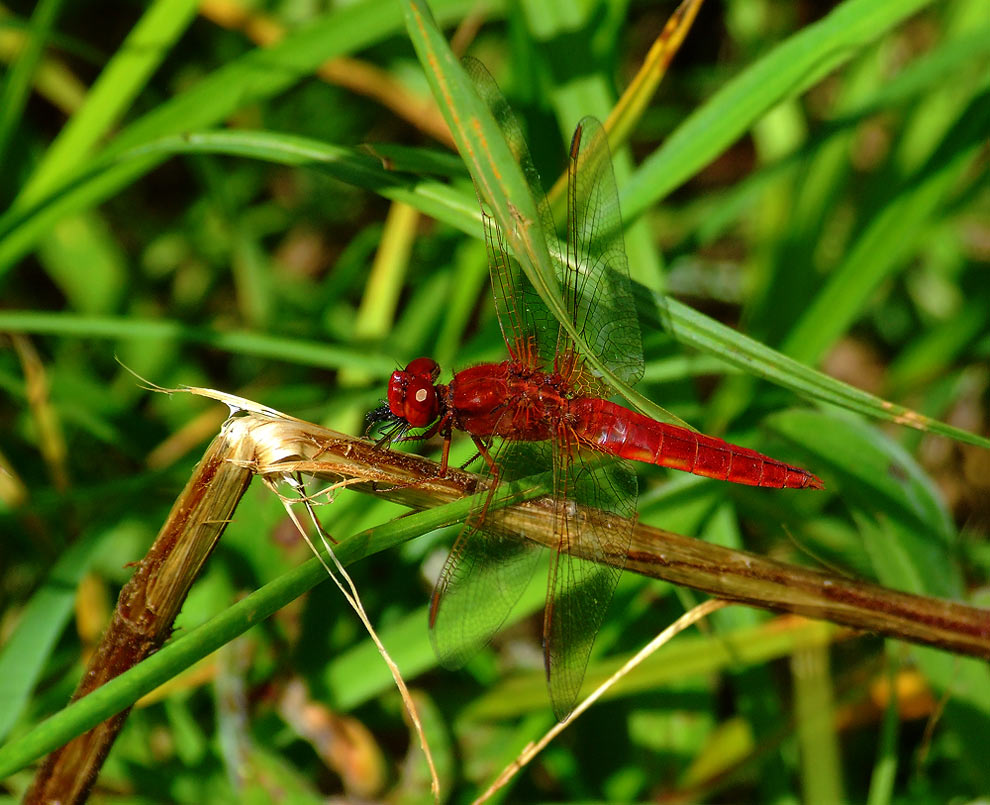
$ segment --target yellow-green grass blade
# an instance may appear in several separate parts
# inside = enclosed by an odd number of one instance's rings
[[[62,0],[41,0],[36,6],[32,15],[25,44],[13,65],[6,72],[5,79],[0,90],[0,164],[4,163],[7,149],[30,93],[33,79],[42,59],[44,48],[50,35],[52,27],[62,5]]]
[[[60,185],[27,209],[9,211],[0,218],[0,275],[38,242],[53,225],[66,216],[99,203],[120,189],[121,183],[132,180],[172,155],[190,153],[209,153],[248,157],[299,167],[312,167],[326,172],[338,179],[360,186],[391,199],[402,201],[435,218],[472,234],[481,229],[480,215],[473,197],[436,181],[422,179],[384,169],[381,160],[360,149],[351,149],[285,134],[255,131],[215,131],[157,138],[123,152],[97,158],[82,172],[76,173],[71,181]],[[444,163],[426,154],[419,163],[442,167]],[[406,161],[414,162],[409,153],[405,152]]]
[[[72,703],[22,736],[0,748],[0,779],[5,777],[135,703],[138,699],[229,642],[320,583],[327,580],[326,570],[314,557],[239,601],[224,612],[166,645],[163,649],[86,696]],[[462,520],[484,493],[414,514],[369,530],[341,543],[335,550],[339,560],[345,565],[390,548],[433,530]],[[505,505],[538,494],[540,490],[520,492],[521,485],[512,484],[497,492],[492,505]]]
[[[95,158],[109,158],[169,135],[176,135],[216,125],[240,108],[280,94],[312,74],[323,61],[370,46],[396,33],[402,21],[397,6],[390,0],[369,0],[328,12],[325,16],[268,48],[258,48],[220,68],[183,93],[158,106],[125,128]],[[0,278],[23,256],[31,251],[51,225],[61,217],[102,202],[161,163],[166,153],[151,153],[144,158],[127,161],[100,175],[98,181],[85,182],[87,192],[72,192],[91,172],[83,164],[50,187],[46,199],[60,198],[59,205],[37,203],[32,212],[26,218],[23,211],[9,210],[0,220]],[[469,10],[477,10],[477,4],[468,0],[441,0],[436,5],[442,19],[458,19]]]
[[[813,369],[714,320],[673,299],[657,297],[654,301],[661,312],[660,320],[679,342],[702,350],[751,375],[763,378],[794,391],[799,395],[830,403],[862,414],[955,439],[961,442],[990,449],[990,439],[941,422],[875,396]]]
[[[338,346],[321,341],[312,341],[245,331],[222,331],[161,319],[142,319],[134,317],[87,316],[61,312],[27,311],[0,311],[0,331],[57,335],[83,339],[144,340],[171,340],[202,345],[236,354],[249,355],[331,369],[361,369],[386,378],[394,368],[394,360],[383,354],[375,354],[364,348]]]
[[[59,182],[59,178],[73,172],[87,157],[98,143],[122,117],[153,74],[195,17],[198,4],[195,0],[158,0],[148,7],[88,92],[83,106],[75,113],[50,146],[15,202],[17,206],[31,204]]]
[[[590,365],[636,407],[656,418],[681,423],[676,417],[650,401],[613,375],[588,346],[564,308],[547,239],[539,224],[540,217],[524,176],[488,107],[477,94],[473,84],[450,49],[429,8],[423,0],[409,0],[404,4],[408,31],[436,98],[479,193],[485,198],[509,245],[536,291],[561,325],[574,340]]]
[[[620,193],[621,206],[626,220],[634,220],[709,163],[749,129],[753,123],[779,102],[798,95],[888,31],[928,4],[932,0],[847,0],[823,19],[799,31],[728,83],[674,132],[661,147],[643,162],[631,181]]]

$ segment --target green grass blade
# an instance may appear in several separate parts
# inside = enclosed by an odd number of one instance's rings
[[[807,446],[815,444],[822,461],[831,462],[842,485],[842,495],[852,511],[879,582],[889,587],[949,599],[960,599],[965,589],[963,569],[959,565],[955,528],[934,485],[900,446],[857,420],[830,418],[804,411],[792,411],[783,418],[771,417],[771,425]],[[990,779],[981,739],[990,724],[990,670],[985,662],[959,657],[926,647],[912,646],[910,652],[935,689],[946,698],[943,728],[955,731],[961,760],[976,784],[985,789]]]
[[[984,738],[990,729],[990,666],[980,659],[960,657],[928,647],[912,646],[910,655],[943,700],[945,708],[941,720],[944,729],[953,731],[953,743],[957,748],[957,763],[970,779],[974,791],[990,791],[990,766],[986,761]]]
[[[836,627],[829,623],[809,621],[798,627],[781,628],[773,623],[762,623],[715,635],[698,636],[686,633],[662,647],[633,670],[602,698],[613,699],[644,691],[656,691],[674,682],[702,674],[710,674],[727,669],[761,665],[805,647],[829,645],[835,639]],[[475,699],[462,715],[463,721],[511,718],[546,707],[546,682],[542,670],[503,679],[484,695]],[[585,687],[592,690],[611,676],[628,660],[628,656],[609,658],[589,665]]]
[[[888,805],[892,802],[898,765],[897,742],[899,731],[900,715],[898,711],[900,702],[898,695],[891,695],[885,709],[877,749],[876,758],[871,775],[867,805]],[[896,691],[896,675],[901,664],[891,657],[885,678],[890,691]]]
[[[133,317],[96,317],[59,313],[24,311],[0,311],[0,331],[68,336],[77,338],[171,340],[200,344],[237,354],[250,355],[332,369],[361,369],[385,377],[394,370],[394,360],[385,355],[372,353],[366,348],[352,348],[330,345],[322,341],[309,341],[242,331],[223,332],[161,319],[140,319]]]
[[[791,679],[793,687],[796,738],[800,756],[800,776],[803,800],[824,805],[838,805],[847,801],[843,794],[843,769],[837,729],[832,677],[829,668],[829,646],[816,646],[796,651],[790,658]]]
[[[938,421],[901,406],[894,404],[821,373],[714,320],[673,299],[656,296],[654,300],[659,311],[659,319],[679,342],[704,351],[749,374],[760,377],[792,390],[801,395],[873,417],[948,437],[964,443],[990,449],[990,439]]]
[[[97,204],[118,190],[122,181],[129,181],[159,165],[166,158],[177,154],[208,153],[253,158],[291,166],[317,168],[341,180],[373,191],[393,200],[402,201],[437,219],[476,236],[481,227],[476,201],[460,191],[438,182],[420,179],[386,170],[379,160],[358,149],[349,149],[295,136],[268,132],[236,131],[219,131],[173,136],[157,139],[114,156],[100,158],[85,172],[76,175],[72,182],[61,185],[28,209],[9,211],[0,218],[0,277],[21,256],[30,250],[58,220],[74,212]]]
[[[16,204],[28,204],[40,198],[59,182],[59,178],[73,172],[99,142],[121,118],[148,80],[195,17],[198,4],[195,0],[157,0],[145,12],[103,71],[87,95],[85,103],[62,130],[45,155],[19,196]]]
[[[970,102],[940,145],[917,173],[905,177],[902,188],[883,202],[882,208],[854,244],[839,269],[832,274],[828,282],[785,341],[783,351],[802,361],[817,362],[825,352],[856,321],[877,286],[894,271],[902,266],[905,258],[912,253],[919,238],[928,234],[927,225],[943,203],[948,192],[971,166],[974,158],[984,147],[990,120],[990,90],[984,90]]]
[[[447,185],[400,172],[404,165],[447,168],[448,162],[434,159],[428,152],[421,155],[406,149],[403,162],[385,168],[381,160],[371,155],[364,148],[348,148],[298,136],[264,131],[224,131],[193,133],[160,139],[121,154],[119,160],[141,159],[149,154],[211,153],[255,159],[289,166],[319,169],[339,180],[368,190],[394,201],[401,201],[434,218],[469,234],[477,234],[481,223],[480,213],[474,198]]]
[[[477,94],[473,85],[449,47],[424,0],[408,0],[405,4],[408,31],[433,92],[480,194],[485,198],[508,243],[534,288],[557,320],[566,330],[591,366],[636,407],[656,418],[683,424],[673,415],[647,399],[616,377],[589,347],[564,308],[546,236],[541,227],[536,205],[522,172],[489,109]]]
[[[404,3],[408,31],[436,98],[479,193],[487,200],[510,245],[537,291],[549,304],[556,293],[557,282],[544,233],[539,226],[539,215],[523,174],[491,113],[450,49],[429,8],[419,0]]]
[[[949,598],[957,598],[963,590],[962,575],[955,556],[955,530],[935,485],[902,447],[859,419],[804,410],[794,410],[772,415],[766,422],[772,429],[818,455],[818,461],[831,467],[831,476],[838,479],[844,501],[881,525],[875,532],[883,535],[872,542],[864,525],[867,550],[872,558],[877,578],[888,586],[914,593]]]
[[[259,48],[215,71],[187,91],[162,104],[123,130],[97,157],[118,156],[126,151],[163,137],[216,125],[238,109],[281,93],[312,74],[323,61],[361,49],[381,41],[398,30],[402,18],[392,1],[370,0],[334,11],[269,48]],[[165,155],[158,154],[116,166],[102,174],[97,181],[86,184],[86,192],[74,192],[82,177],[90,173],[84,169],[59,178],[60,182],[50,188],[49,198],[60,198],[59,204],[44,206],[44,220],[26,220],[19,214],[17,230],[8,231],[13,211],[0,220],[0,278],[31,249],[56,220],[75,211],[100,203],[160,164]],[[476,6],[466,0],[442,0],[436,4],[442,18],[455,17]]]
[[[14,64],[6,73],[6,79],[0,92],[0,164],[4,163],[7,149],[11,138],[19,121],[31,90],[31,85],[40,62],[52,27],[62,5],[62,0],[40,0],[34,10],[24,46]]]
[[[888,31],[928,4],[932,0],[847,0],[822,20],[799,31],[727,84],[681,125],[661,147],[644,162],[620,195],[621,206],[626,220],[634,220],[710,162],[749,129],[755,121],[782,100],[796,96]]]
[[[235,604],[208,622],[166,645],[163,649],[82,699],[72,703],[18,739],[0,747],[0,780],[113,715],[125,709],[146,694],[246,631],[327,578],[325,570],[315,558],[278,578]],[[406,517],[358,535],[342,543],[336,550],[338,558],[345,565],[400,544],[430,531],[463,519],[476,501],[473,497]],[[509,502],[520,497],[499,492],[499,502]]]
[[[0,740],[6,737],[27,705],[28,699],[57,640],[71,617],[76,598],[76,588],[89,567],[95,553],[114,535],[110,531],[76,542],[63,554],[52,569],[44,583],[32,596],[21,615],[17,625],[0,650]]]
[[[848,504],[858,525],[878,580],[887,587],[954,600],[964,596],[964,572],[959,565],[956,532],[936,487],[902,448],[874,429],[852,418],[837,418],[805,411],[792,411],[771,417],[767,422],[774,430],[818,453],[820,461],[833,465],[832,474],[840,480],[842,497]],[[911,655],[936,690],[945,697],[945,711],[941,720],[944,729],[954,731],[960,759],[976,785],[984,790],[990,780],[981,738],[990,724],[990,671],[986,663],[921,646],[911,646]]]

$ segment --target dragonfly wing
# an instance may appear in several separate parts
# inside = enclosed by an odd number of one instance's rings
[[[541,362],[546,366],[552,365],[557,324],[510,252],[506,238],[496,222],[482,193],[477,191],[482,211],[496,309],[505,341],[513,358],[531,365]],[[491,112],[523,173],[537,207],[540,226],[549,243],[555,240],[555,226],[552,213],[518,121],[494,79],[481,62],[470,57],[462,59],[462,65],[474,84],[476,90]]]
[[[541,556],[541,546],[507,531],[500,524],[500,511],[487,512],[483,502],[469,516],[446,561],[434,591],[430,614],[431,638],[437,655],[442,665],[449,668],[459,668],[489,642],[502,625],[530,581]],[[509,481],[532,474],[535,467],[548,466],[547,457],[539,454],[548,452],[546,443],[525,443],[504,441],[499,451],[500,480]]]
[[[541,346],[551,340],[538,334],[555,331],[556,322],[524,274],[515,258],[511,257],[503,233],[495,221],[488,205],[478,194],[481,209],[496,311],[506,345],[513,359],[533,368],[552,365],[552,354]]]
[[[583,453],[555,443],[555,468],[556,506],[554,528],[559,548],[552,559],[544,618],[544,653],[550,696],[556,717],[561,721],[572,711],[578,697],[593,643],[603,621],[627,556],[633,528],[637,490],[636,475],[627,461],[598,453]],[[575,511],[568,501],[578,501],[583,505],[606,513],[603,519],[597,512]]]
[[[595,118],[585,117],[578,123],[572,141],[568,166],[567,231],[567,264],[563,272],[563,294],[573,323],[589,347],[616,376],[632,386],[641,378],[644,370],[642,344],[629,278],[617,189],[605,130]],[[561,327],[558,336],[557,355],[573,354],[572,337]]]

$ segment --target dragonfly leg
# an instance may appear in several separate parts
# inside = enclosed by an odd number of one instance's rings
[[[488,444],[480,437],[472,435],[472,439],[478,451],[477,455],[471,459],[468,463],[474,462],[479,455],[484,458],[490,470],[490,482],[486,499],[479,512],[471,518],[473,527],[481,528],[488,516],[489,507],[499,484],[501,472],[490,453]]]
[[[486,462],[493,478],[497,481],[498,475],[498,468],[489,451],[489,446],[479,437],[472,435],[472,439],[477,447],[478,453]],[[473,462],[476,458],[472,458],[469,463]]]
[[[481,454],[479,452],[475,452],[472,457],[465,462],[461,465],[459,469],[467,471],[470,467],[473,464],[479,459],[481,458]]]
[[[378,444],[385,444],[388,442],[396,443],[411,442],[425,442],[434,437],[440,431],[443,420],[439,420],[427,430],[425,432],[411,435],[403,435],[396,437],[391,437],[387,434]]]
[[[460,466],[460,469],[466,470],[480,458],[484,457],[490,470],[493,470],[493,460],[487,451],[490,447],[491,441],[486,444],[480,437],[472,437],[479,448],[471,457]]]
[[[451,434],[449,429],[444,435],[444,439],[441,458],[441,462],[439,474],[442,478],[446,475],[448,467],[450,446],[451,442]]]

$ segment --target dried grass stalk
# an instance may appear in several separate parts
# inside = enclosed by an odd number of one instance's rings
[[[437,477],[438,464],[418,456],[377,449],[364,440],[340,434],[244,401],[238,402],[243,415],[229,420],[208,449],[137,572],[123,590],[112,621],[74,697],[78,699],[148,656],[166,641],[184,597],[230,519],[252,476],[300,473],[348,486],[420,509],[451,502],[476,491],[477,477],[451,469],[446,477]],[[779,612],[788,612],[990,660],[990,612],[959,603],[903,593],[870,584],[810,570],[638,524],[627,556],[606,558],[639,573],[697,589],[720,598]],[[126,710],[49,755],[39,771],[26,801],[82,802],[126,716]],[[543,500],[514,505],[507,513],[506,526],[526,538],[552,546],[551,509]],[[609,529],[610,517],[578,506],[574,514]],[[229,396],[203,390],[191,390],[233,404]]]
[[[250,444],[243,439],[240,422],[234,419],[212,442],[173,507],[161,531],[129,582],[122,589],[114,615],[72,699],[81,698],[159,649],[171,633],[173,623],[192,584],[219,539],[252,478],[252,472],[235,459],[249,457]],[[84,801],[112,744],[123,725],[129,710],[125,710],[47,756],[26,796],[26,803],[71,803]]]

